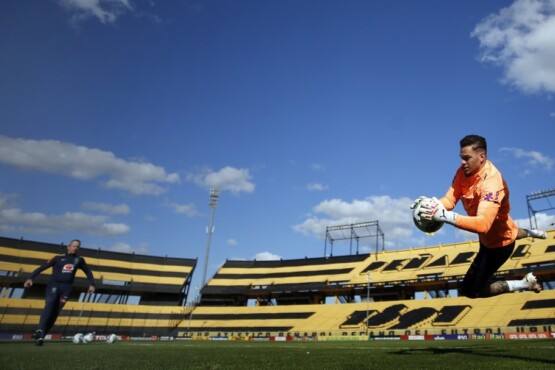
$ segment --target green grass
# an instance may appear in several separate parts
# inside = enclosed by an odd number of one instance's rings
[[[485,369],[493,370],[504,369],[555,369],[555,340],[475,340],[469,341],[333,342],[206,342],[199,341],[151,342],[118,342],[111,345],[99,341],[88,345],[75,345],[70,342],[46,342],[43,347],[36,347],[30,342],[0,342],[0,368],[5,370],[12,369],[32,370],[97,369],[154,369],[158,370],[179,369],[320,369]]]

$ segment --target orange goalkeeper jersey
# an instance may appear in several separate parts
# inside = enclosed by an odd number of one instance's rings
[[[461,167],[457,170],[451,186],[441,201],[447,210],[452,210],[460,199],[468,216],[457,215],[456,226],[467,231],[478,233],[480,242],[485,246],[491,248],[503,247],[515,241],[518,231],[518,227],[510,216],[509,190],[500,172],[488,159],[485,164],[479,172],[469,177],[465,176]]]

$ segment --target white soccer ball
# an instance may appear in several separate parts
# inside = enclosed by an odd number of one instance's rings
[[[107,337],[106,341],[108,344],[112,344],[116,342],[117,340],[117,335],[115,334],[111,334]]]
[[[80,344],[83,340],[84,335],[82,333],[78,333],[73,336],[73,340],[72,340],[74,344]]]
[[[420,217],[420,206],[423,200],[420,200],[413,210],[413,221],[416,227],[420,230],[426,233],[434,233],[441,229],[443,222],[432,220],[425,219]]]
[[[84,334],[82,341],[84,344],[88,344],[92,342],[93,342],[94,338],[94,334],[93,333],[89,333],[85,335]]]

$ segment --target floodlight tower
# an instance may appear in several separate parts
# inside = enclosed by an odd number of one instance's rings
[[[217,205],[219,196],[219,190],[214,188],[210,189],[210,200],[209,205],[211,208],[211,215],[210,224],[207,230],[207,242],[206,246],[204,263],[203,274],[203,278],[201,288],[206,284],[206,278],[208,263],[209,255],[211,240],[211,236],[214,230],[214,217],[215,209]]]
[[[369,319],[368,318],[369,314],[370,294],[370,287],[371,277],[370,272],[368,272],[367,277],[367,288],[366,307],[366,322],[365,320],[366,326],[366,335],[368,335],[368,328],[369,330],[368,323]]]

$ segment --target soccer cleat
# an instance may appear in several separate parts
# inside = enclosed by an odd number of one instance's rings
[[[42,330],[37,330],[36,332],[32,334],[32,338],[35,339],[35,340],[43,337],[43,333]]]
[[[530,237],[542,239],[547,239],[547,234],[545,231],[537,229],[530,229],[532,230],[528,230],[528,236]]]
[[[522,280],[523,283],[528,286],[528,290],[538,293],[542,290],[541,284],[537,283],[537,278],[534,276],[532,272],[528,272]]]
[[[32,337],[35,341],[35,345],[40,346],[44,345],[43,344],[43,334],[42,330],[37,330],[36,332],[32,334]]]

